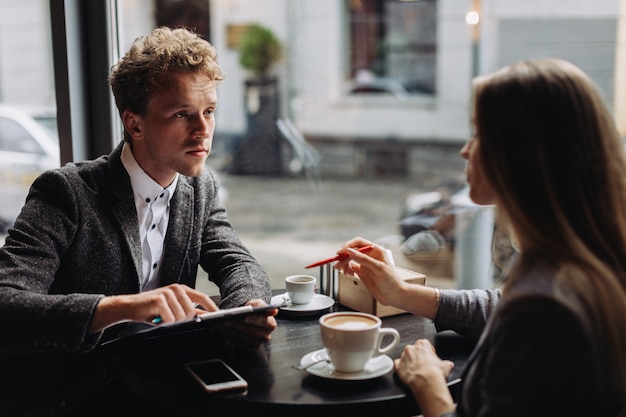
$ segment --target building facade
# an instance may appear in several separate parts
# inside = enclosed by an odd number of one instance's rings
[[[274,68],[279,81],[280,117],[291,120],[322,156],[322,173],[338,176],[393,176],[414,177],[422,174],[461,168],[462,161],[455,155],[469,135],[468,106],[473,76],[491,71],[518,60],[550,56],[568,59],[586,71],[597,82],[622,127],[626,89],[624,85],[624,36],[622,30],[623,0],[568,1],[552,0],[432,0],[410,1],[386,0],[177,0],[118,0],[119,51],[126,50],[131,41],[163,21],[163,9],[173,17],[175,3],[186,3],[206,9],[208,24],[202,28],[215,46],[227,79],[220,85],[217,135],[225,140],[236,140],[246,133],[245,79],[248,75],[238,62],[237,33],[247,25],[257,23],[271,29],[284,45],[284,56]],[[54,93],[46,0],[1,0],[0,5],[0,101],[17,102],[53,103]],[[381,91],[348,89],[357,82],[386,83]],[[466,23],[466,13],[476,8],[480,17],[478,30]]]

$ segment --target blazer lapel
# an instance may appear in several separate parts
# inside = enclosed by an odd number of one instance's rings
[[[138,226],[137,225],[137,216],[134,201],[131,197],[130,201],[126,200],[113,207],[113,214],[119,223],[129,250],[131,253],[135,270],[137,274],[137,280],[138,288],[141,288],[142,276],[142,260],[141,245]]]
[[[194,213],[193,204],[193,189],[181,174],[174,194],[170,202],[170,211],[169,222],[164,244],[163,262],[161,267],[160,276],[160,285],[163,286],[180,281],[184,264],[187,258],[187,253],[191,239],[191,234],[193,230],[193,217]]]
[[[121,229],[128,248],[131,254],[137,277],[137,288],[141,288],[142,279],[142,258],[140,236],[136,210],[133,192],[130,182],[130,178],[121,161],[121,155],[123,143],[120,143],[110,155],[110,160],[111,178],[113,193],[119,202],[112,206],[112,213]]]

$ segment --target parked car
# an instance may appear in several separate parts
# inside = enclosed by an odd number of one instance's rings
[[[376,76],[371,70],[359,70],[353,79],[347,81],[344,86],[344,91],[346,95],[369,94],[375,94],[392,96],[399,99],[404,99],[408,97],[408,92],[400,82],[387,78],[383,78]]]
[[[49,108],[42,108],[0,104],[0,188],[2,195],[0,202],[0,233],[5,233],[8,228],[12,226],[23,205],[30,186],[36,177],[45,170],[60,166],[60,156],[58,136],[56,129],[56,110]]]
[[[346,83],[345,88],[347,95],[366,94],[377,94],[391,96],[400,99],[405,99],[408,97],[408,93],[401,83],[393,80],[380,78],[368,80],[351,80]]]

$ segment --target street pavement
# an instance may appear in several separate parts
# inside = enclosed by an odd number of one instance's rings
[[[313,182],[303,177],[274,177],[230,175],[222,172],[220,176],[224,190],[224,200],[230,220],[243,242],[268,273],[273,288],[284,288],[283,280],[286,276],[296,274],[319,275],[319,268],[305,269],[305,266],[318,260],[333,256],[344,242],[356,236],[361,236],[370,240],[388,245],[398,245],[402,240],[399,222],[404,212],[407,197],[430,191],[448,192],[450,184],[457,188],[463,183],[461,173],[452,173],[448,178],[434,177],[420,180],[392,179],[377,180],[369,179],[323,179],[318,182]],[[396,265],[411,269],[415,266],[398,251],[394,249],[394,260]],[[216,293],[216,289],[210,284],[206,284],[206,273],[200,272],[198,282],[199,287],[210,293]],[[443,286],[451,287],[453,282],[437,282]]]

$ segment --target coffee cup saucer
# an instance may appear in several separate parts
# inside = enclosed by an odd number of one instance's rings
[[[332,298],[323,294],[316,293],[308,304],[292,304],[285,306],[279,308],[282,311],[288,312],[292,314],[305,315],[316,313],[326,309],[334,305],[336,301]],[[278,294],[280,295],[273,296],[271,300],[271,304],[277,304],[282,302],[288,296],[285,294]]]
[[[381,355],[371,359],[370,360],[363,371],[352,373],[347,373],[336,371],[330,362],[323,360],[328,357],[325,349],[321,349],[306,354],[301,358],[300,365],[304,367],[310,364],[315,363],[305,369],[309,373],[323,378],[341,380],[364,380],[376,378],[384,375],[394,368],[393,360],[388,355]]]

